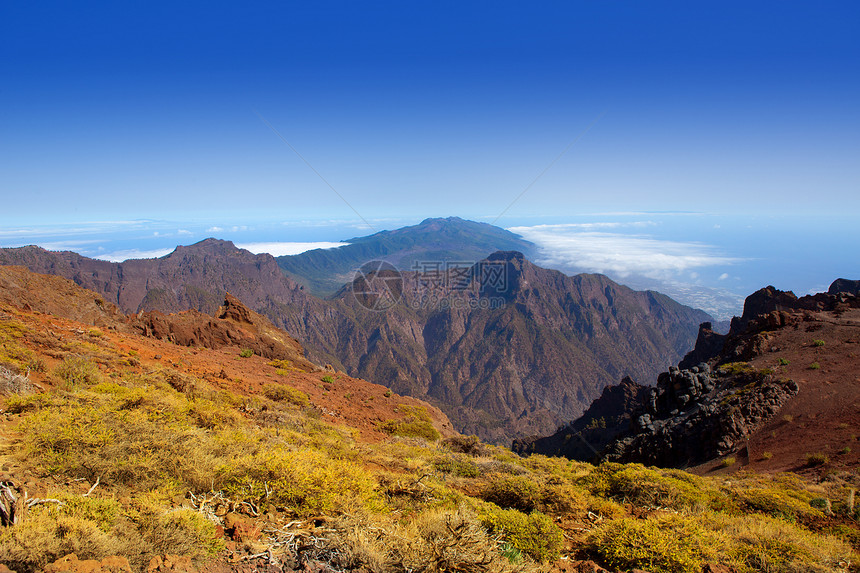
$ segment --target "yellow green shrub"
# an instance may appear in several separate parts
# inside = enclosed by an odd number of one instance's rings
[[[434,468],[438,471],[456,476],[473,478],[480,476],[480,471],[477,465],[473,461],[463,454],[455,454],[451,453],[445,456],[435,458],[432,463]]]
[[[295,388],[281,384],[268,384],[264,389],[264,395],[271,400],[279,402],[286,402],[301,407],[306,407],[309,403],[309,398],[307,394]]]
[[[705,563],[717,561],[723,541],[716,533],[706,530],[696,519],[678,515],[663,515],[642,520],[627,518],[605,522],[590,534],[588,539],[591,549],[611,568],[621,570],[637,568],[657,573],[700,573]]]
[[[376,484],[370,475],[358,465],[348,461],[332,459],[322,452],[310,450],[289,451],[277,448],[265,450],[238,460],[229,467],[222,470],[225,490],[231,496],[261,504],[268,503],[292,510],[301,515],[333,513],[341,510],[350,505],[381,508],[381,504],[375,489]]]
[[[89,497],[60,492],[48,495],[48,498],[57,499],[62,503],[58,504],[51,503],[47,505],[48,511],[53,514],[86,520],[92,522],[103,532],[108,532],[112,529],[121,513],[122,508],[118,501],[109,498]]]
[[[783,520],[762,515],[727,516],[716,514],[709,517],[708,524],[728,540],[725,546],[725,558],[732,567],[739,571],[752,573],[758,571],[785,573],[801,571],[830,571],[845,570],[848,563],[857,563],[857,556],[848,543],[827,535],[816,534]]]
[[[75,356],[68,357],[52,371],[53,376],[58,382],[63,389],[70,390],[81,387],[90,386],[96,384],[101,381],[101,375],[96,364],[87,358]]]
[[[45,506],[35,506],[28,512],[27,519],[14,527],[3,528],[0,532],[0,562],[20,573],[28,573],[41,570],[44,566],[70,553],[74,553],[81,559],[100,559],[112,555],[134,555],[137,551],[132,540],[105,532],[94,522],[84,518],[51,511]]]
[[[547,478],[538,474],[514,475],[503,475],[494,476],[482,491],[481,496],[484,500],[495,504],[501,507],[516,509],[528,513],[536,510],[546,513],[555,513],[576,514],[585,512],[587,504],[586,494],[565,481],[554,476]]]
[[[737,504],[747,511],[759,512],[793,521],[797,519],[818,518],[823,516],[823,512],[810,504],[818,496],[807,490],[804,483],[798,476],[791,474],[781,474],[767,477],[754,474],[740,474],[737,481],[732,482],[727,488]]]
[[[202,428],[211,429],[230,427],[240,424],[243,420],[242,416],[232,409],[226,409],[209,400],[201,398],[190,400],[184,408],[184,412],[195,425]]]
[[[40,462],[45,471],[86,478],[92,481],[99,477],[106,484],[118,484],[141,488],[156,487],[168,480],[178,480],[195,489],[211,487],[211,480],[220,465],[206,448],[207,436],[188,422],[181,412],[170,408],[170,400],[160,400],[157,392],[144,392],[135,389],[98,399],[96,394],[86,393],[88,403],[72,400],[59,407],[44,408],[30,415],[21,425],[30,454]]]
[[[535,511],[529,514],[513,509],[508,510],[500,508],[494,504],[488,503],[482,506],[479,516],[482,523],[492,533],[503,535],[508,544],[539,562],[555,561],[559,556],[564,538],[563,532],[552,520],[548,515]]]
[[[187,508],[179,508],[166,511],[155,510],[138,515],[137,523],[141,536],[151,548],[152,552],[156,554],[172,553],[196,558],[203,557],[212,557],[224,549],[224,541],[218,536],[216,524],[198,512]]]
[[[675,509],[700,510],[728,505],[728,499],[713,485],[703,478],[680,470],[649,468],[639,464],[627,464],[605,463],[583,478],[580,482],[594,494],[603,497],[610,497],[619,501],[628,502],[640,507],[665,507]]]

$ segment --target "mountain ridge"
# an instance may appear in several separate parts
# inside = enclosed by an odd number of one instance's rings
[[[213,314],[228,291],[301,341],[311,360],[391,387],[395,391],[427,400],[444,409],[459,429],[498,442],[555,429],[562,420],[577,416],[604,387],[626,375],[644,379],[678,360],[692,346],[697,325],[710,317],[657,293],[633,291],[599,274],[568,277],[561,272],[539,268],[518,252],[496,252],[472,267],[472,275],[485,268],[503,269],[507,285],[500,291],[472,281],[465,290],[449,286],[433,293],[437,302],[418,300],[428,275],[412,271],[403,272],[403,303],[383,313],[371,312],[354,296],[352,286],[344,286],[331,300],[318,299],[283,274],[271,255],[254,255],[226,241],[208,239],[194,245],[181,247],[162,258],[108,264],[71,253],[52,253],[32,247],[0,250],[0,264],[24,264],[38,271],[60,274],[101,294],[128,312],[157,310],[170,313],[190,308]],[[446,271],[462,280],[460,268]],[[493,300],[502,301],[499,308],[490,308]],[[441,306],[454,302],[459,308]]]

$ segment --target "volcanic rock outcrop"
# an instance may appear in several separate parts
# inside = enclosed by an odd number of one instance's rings
[[[696,346],[679,364],[658,376],[656,388],[646,389],[627,380],[605,391],[583,417],[563,427],[552,436],[518,441],[513,445],[518,452],[563,455],[574,459],[636,462],[667,467],[683,467],[695,465],[739,451],[749,457],[748,439],[776,416],[801,389],[797,381],[785,375],[785,368],[791,362],[783,357],[769,361],[776,366],[761,367],[749,363],[768,355],[778,356],[795,349],[785,347],[783,331],[821,333],[840,325],[840,342],[850,345],[858,342],[854,337],[844,338],[843,332],[857,331],[860,324],[853,318],[860,307],[860,298],[837,287],[837,294],[817,294],[798,298],[791,293],[767,287],[748,297],[743,315],[734,319],[729,333],[723,336],[712,331],[710,323],[701,324]],[[825,340],[811,338],[806,342],[810,347],[825,346]],[[595,411],[609,411],[612,416],[597,418]],[[822,367],[816,361],[807,368],[816,371]],[[849,390],[844,399],[850,403],[853,395]]]

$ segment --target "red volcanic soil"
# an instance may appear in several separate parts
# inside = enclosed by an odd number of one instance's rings
[[[772,368],[778,376],[796,380],[800,389],[799,393],[785,404],[777,416],[753,433],[749,440],[748,451],[736,456],[737,464],[722,470],[719,462],[706,464],[696,469],[697,473],[751,469],[763,472],[791,471],[803,474],[822,475],[829,473],[856,473],[860,464],[860,345],[860,309],[853,308],[832,312],[802,312],[802,320],[778,330],[761,333],[766,337],[765,352],[751,360],[750,364],[758,369]],[[818,454],[827,458],[825,463],[807,463],[808,456]]]

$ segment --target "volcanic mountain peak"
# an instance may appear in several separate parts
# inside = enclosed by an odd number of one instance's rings
[[[335,293],[352,278],[356,270],[369,261],[383,260],[404,271],[455,263],[459,265],[476,262],[499,250],[517,250],[529,253],[534,251],[534,245],[511,232],[492,225],[451,217],[443,219],[426,219],[419,224],[394,230],[385,230],[366,236],[349,239],[347,245],[332,249],[318,249],[295,255],[278,257],[278,263],[287,275],[308,287],[311,292],[319,296],[329,296]]]
[[[274,262],[274,257],[267,253],[263,253],[256,255],[247,250],[237,247],[232,241],[219,239],[210,237],[190,245],[181,245],[176,247],[174,251],[161,258],[166,259],[188,255],[193,255],[200,254],[206,256],[247,256],[262,260],[270,259]]]

